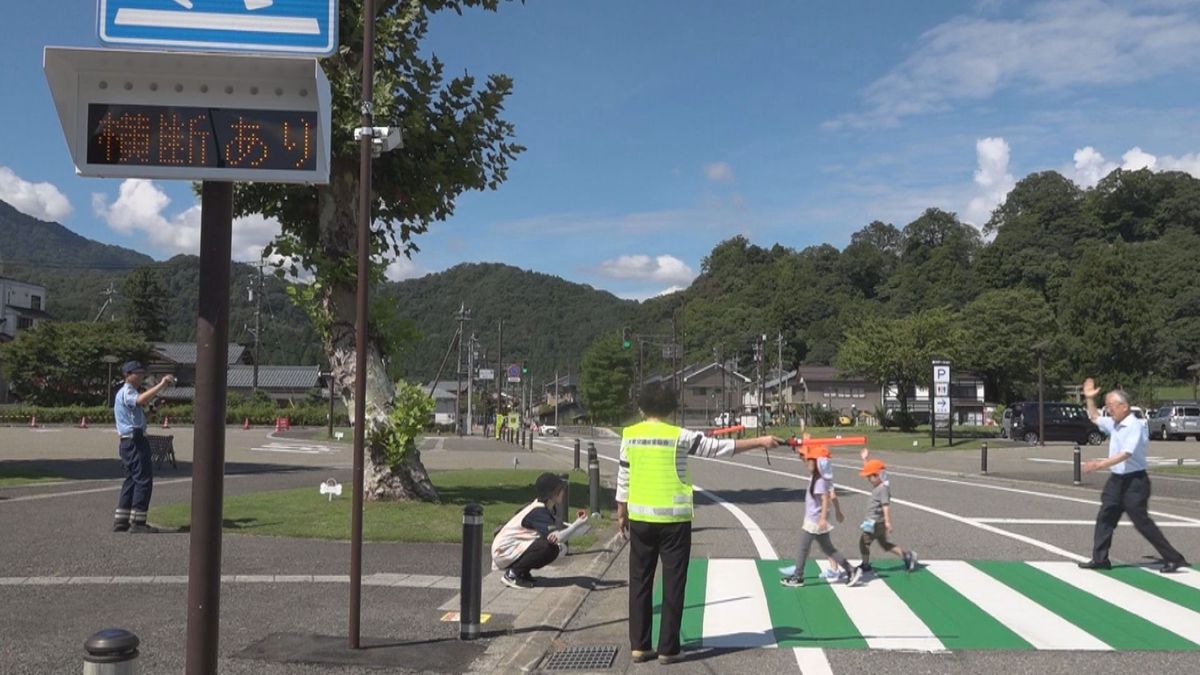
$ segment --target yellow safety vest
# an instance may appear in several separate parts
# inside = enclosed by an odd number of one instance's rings
[[[690,522],[693,517],[692,487],[687,455],[679,457],[677,451],[680,428],[666,423],[647,421],[626,428],[623,433],[622,444],[629,466],[629,482],[628,511],[630,520],[657,523]]]

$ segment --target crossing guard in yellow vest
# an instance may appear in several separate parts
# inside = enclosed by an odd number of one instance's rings
[[[719,457],[761,448],[771,448],[785,443],[782,439],[770,436],[739,440],[720,440],[661,421],[673,413],[676,399],[674,390],[657,382],[643,387],[638,396],[638,405],[647,420],[624,429],[622,440],[616,500],[619,527],[630,542],[629,616],[631,656],[636,663],[656,657],[665,664],[680,659],[680,628],[691,543],[691,524],[693,517],[692,483],[688,464],[690,456]],[[652,594],[656,569],[661,557],[663,568],[663,592],[660,634],[656,652],[652,646]]]

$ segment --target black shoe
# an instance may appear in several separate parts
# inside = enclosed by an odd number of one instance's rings
[[[1082,569],[1103,570],[1107,570],[1111,569],[1111,564],[1109,560],[1099,561],[1090,560],[1088,561],[1079,563],[1078,567]]]
[[[1166,562],[1159,571],[1164,574],[1176,573],[1180,568],[1189,567],[1190,565],[1186,560],[1182,559],[1172,562]]]
[[[506,586],[516,589],[530,589],[535,586],[532,582],[519,577],[513,574],[510,571],[501,576],[501,582]]]
[[[131,533],[158,533],[161,531],[157,528],[146,524],[132,524],[128,530]]]
[[[786,577],[782,577],[779,583],[784,586],[794,588],[803,587],[805,582],[803,577],[799,575],[791,575]]]
[[[657,657],[656,653],[652,650],[631,650],[631,660],[635,663],[643,663],[651,660]]]
[[[126,522],[115,522],[111,531],[116,532],[127,532],[130,528],[130,523]]]

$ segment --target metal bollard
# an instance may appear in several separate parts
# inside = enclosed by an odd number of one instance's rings
[[[462,558],[460,592],[460,640],[477,640],[481,633],[482,556],[483,528],[483,508],[478,504],[472,503],[464,506],[463,513]]]
[[[119,628],[101,630],[85,640],[84,675],[132,675],[137,672],[136,661],[139,655],[138,648],[140,640],[133,633]]]
[[[527,436],[528,440],[528,447],[527,445],[529,451],[533,451],[534,447],[534,443],[535,435],[531,429]]]
[[[524,426],[522,426],[519,432],[519,442],[520,446],[525,447],[526,430]]]
[[[564,481],[564,491],[562,499],[554,513],[555,517],[555,530],[561,530],[565,526],[566,520],[566,515],[569,511],[570,507],[569,491],[570,487],[569,478],[569,474],[560,474],[559,477]]]
[[[574,439],[574,463],[573,470],[581,470],[580,459],[580,449],[581,443],[579,438]]]
[[[1081,484],[1081,449],[1078,443],[1075,443],[1073,450],[1073,484],[1077,486]]]
[[[589,492],[589,512],[594,517],[598,517],[600,513],[599,506],[600,495],[599,472],[599,464],[596,449],[593,442],[589,442],[587,450],[588,456]]]
[[[980,459],[981,473],[985,475],[988,473],[988,444],[984,442],[981,447],[981,457]]]

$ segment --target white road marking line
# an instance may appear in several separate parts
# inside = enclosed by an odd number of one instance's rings
[[[935,575],[977,606],[1038,649],[1104,651],[1111,650],[1110,646],[1038,604],[1027,597],[964,561],[928,561],[923,563],[927,572]]]
[[[83,490],[71,491],[13,497],[0,500],[0,505],[24,501],[37,500],[113,491],[119,491],[123,485],[119,484],[108,487]],[[183,478],[155,481],[155,486],[191,482],[192,478]],[[226,479],[246,477],[259,474],[244,473],[246,474],[225,474]]]
[[[798,667],[803,675],[833,675],[832,669],[823,649],[819,648],[804,648],[798,647],[793,649]]]
[[[703,642],[704,647],[721,648],[754,648],[775,647],[777,642],[762,583],[754,559],[709,559],[705,604],[715,609],[703,612]]]
[[[755,547],[758,557],[765,559],[773,559],[777,558],[776,552],[763,531],[745,512],[712,492],[693,483],[693,490],[701,493],[730,512],[746,531]]]
[[[1200,573],[1193,568],[1183,568],[1176,572],[1171,574],[1160,574],[1157,567],[1152,567],[1142,566],[1141,569],[1171,580],[1172,581],[1200,590]]]
[[[1001,518],[984,517],[980,518],[971,518],[976,522],[982,523],[1007,524],[1052,525],[1078,525],[1095,526],[1095,520],[1048,519],[1026,518]],[[1200,528],[1200,524],[1187,522],[1158,522],[1158,527]],[[1120,521],[1119,526],[1133,526],[1130,521]]]
[[[1200,644],[1200,614],[1106,575],[1080,569],[1071,563],[1051,562],[1029,562],[1028,565],[1047,573],[1064,582],[1102,599],[1195,643]]]
[[[874,580],[862,586],[851,588],[839,583],[830,585],[842,606],[871,649],[920,651],[925,652],[945,652],[945,646],[896,593],[881,580]]]

